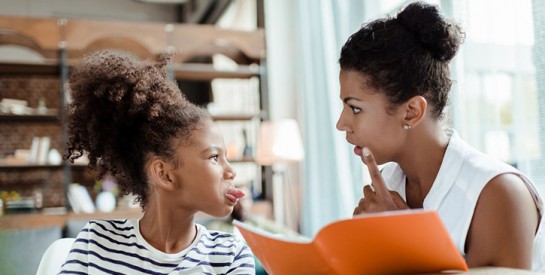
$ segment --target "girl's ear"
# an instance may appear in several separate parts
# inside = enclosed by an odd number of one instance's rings
[[[148,169],[151,182],[155,185],[160,188],[168,191],[172,191],[176,189],[176,186],[169,172],[172,170],[172,165],[164,161],[158,157],[153,157],[149,164]]]
[[[427,102],[425,98],[421,96],[415,96],[411,98],[406,102],[406,108],[403,120],[403,125],[402,125],[405,129],[409,129],[418,125],[423,119],[427,111]]]

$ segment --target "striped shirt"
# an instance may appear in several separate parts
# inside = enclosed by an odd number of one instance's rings
[[[253,254],[245,244],[243,240],[231,234],[215,231],[208,231],[204,226],[197,224],[198,233],[191,245],[182,251],[174,254],[165,253],[156,249],[146,242],[140,233],[138,219],[130,220],[94,220],[89,222],[78,235],[64,264],[59,274],[255,274]]]

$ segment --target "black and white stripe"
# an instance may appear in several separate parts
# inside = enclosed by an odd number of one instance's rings
[[[250,250],[241,239],[231,234],[209,230],[198,224],[198,235],[194,242],[186,249],[176,254],[168,254],[155,249],[145,241],[139,233],[138,220],[95,220],[89,222],[79,233],[60,274],[197,274],[254,274],[254,259]]]

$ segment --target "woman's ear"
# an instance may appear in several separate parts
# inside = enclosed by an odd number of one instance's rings
[[[158,187],[168,191],[172,191],[176,189],[176,186],[169,172],[172,170],[170,164],[164,161],[158,157],[153,157],[150,161],[148,166],[149,176],[152,183]]]
[[[403,128],[408,129],[414,127],[420,123],[426,115],[427,109],[427,102],[425,98],[421,96],[415,96],[411,98],[406,102],[406,107],[404,116],[403,121]]]

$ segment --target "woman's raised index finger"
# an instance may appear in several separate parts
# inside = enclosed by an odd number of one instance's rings
[[[374,189],[375,189],[375,193],[381,193],[388,192],[388,190],[381,175],[381,174],[380,170],[375,160],[373,155],[370,150],[366,147],[365,146],[362,150],[362,159],[366,165],[370,174]]]

